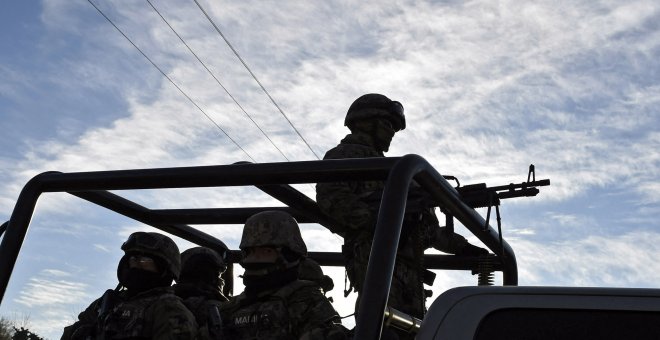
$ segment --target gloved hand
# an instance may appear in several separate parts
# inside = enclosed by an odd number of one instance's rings
[[[488,250],[471,244],[470,243],[466,243],[456,254],[457,255],[472,256],[477,256],[486,255],[490,252]]]

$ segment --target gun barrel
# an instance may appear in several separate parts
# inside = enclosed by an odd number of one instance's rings
[[[496,186],[487,188],[488,190],[493,191],[511,190],[529,188],[543,186],[550,186],[550,179],[543,179],[543,180],[524,182],[516,184],[512,183],[507,185]]]
[[[535,196],[540,192],[538,188],[533,187],[531,188],[523,188],[518,190],[514,190],[499,192],[497,193],[497,197],[501,199],[505,199],[517,197],[528,197]]]

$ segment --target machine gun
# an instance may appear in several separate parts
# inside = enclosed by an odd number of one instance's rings
[[[536,196],[539,192],[538,187],[551,185],[549,179],[535,180],[535,168],[533,164],[530,164],[527,179],[527,181],[518,184],[510,183],[511,184],[492,187],[487,187],[485,183],[474,184],[461,187],[457,179],[450,176],[444,177],[447,179],[454,179],[457,183],[456,189],[461,197],[461,199],[464,203],[472,208],[488,208],[484,228],[485,230],[489,224],[492,207],[495,207],[496,211],[497,224],[500,237],[500,244],[502,240],[501,219],[499,208],[502,199],[521,197],[531,197]],[[447,215],[447,226],[453,228],[453,217]]]
[[[530,164],[526,182],[490,187],[483,183],[468,185],[461,187],[458,179],[452,176],[443,176],[448,180],[453,180],[457,182],[456,189],[464,203],[473,209],[478,208],[488,208],[484,226],[484,230],[488,229],[492,208],[495,207],[498,232],[499,242],[502,247],[502,254],[504,254],[501,222],[501,218],[499,208],[502,199],[506,199],[518,197],[531,197],[536,196],[539,192],[538,187],[551,185],[549,179],[536,180],[535,175],[535,168],[533,164]],[[492,281],[492,259],[486,256],[480,264],[480,269],[472,272],[479,275],[479,285],[490,285]],[[453,232],[454,226],[454,219],[452,215],[443,211],[446,216],[446,226],[449,231]]]
[[[501,200],[518,197],[532,197],[537,195],[540,191],[538,187],[551,185],[549,179],[536,180],[535,175],[535,168],[533,164],[530,164],[526,182],[489,187],[485,183],[481,183],[462,186],[457,178],[453,176],[443,176],[446,180],[453,181],[457,184],[455,188],[463,202],[471,208],[488,208],[485,221],[483,228],[485,231],[489,226],[492,207],[495,207],[499,242],[502,247],[502,254],[504,254],[501,222],[501,218],[499,208]],[[428,192],[419,187],[411,187],[408,193],[408,197],[406,211],[414,213],[441,205],[433,199]],[[479,264],[479,270],[473,270],[473,274],[479,274],[479,285],[491,285],[492,279],[494,261],[491,257],[485,256],[480,259]],[[441,208],[446,218],[445,226],[448,233],[454,233],[454,216],[450,213]]]
[[[463,202],[471,208],[488,208],[489,215],[492,207],[497,207],[501,204],[501,200],[518,197],[532,197],[537,195],[540,191],[537,187],[550,185],[550,179],[535,180],[535,168],[533,164],[530,164],[526,182],[489,187],[484,183],[473,184],[462,186],[457,178],[453,176],[443,176],[446,180],[455,181],[457,185],[455,188]],[[433,200],[427,192],[419,187],[412,187],[408,194],[408,205],[407,210],[416,211],[416,210],[439,206],[439,204]]]
[[[511,184],[492,187],[487,187],[485,183],[481,183],[462,186],[454,176],[445,176],[446,179],[455,180],[458,185],[456,189],[460,195],[463,202],[472,208],[480,208],[496,206],[500,206],[500,200],[505,199],[519,197],[529,197],[536,196],[539,192],[538,187],[551,185],[549,179],[535,180],[535,167],[530,163],[527,181],[518,184],[510,183]]]

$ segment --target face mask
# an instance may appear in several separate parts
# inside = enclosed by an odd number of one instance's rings
[[[286,269],[282,269],[262,275],[252,275],[244,274],[242,278],[245,288],[245,294],[250,295],[257,294],[262,291],[283,286],[288,283],[294,281],[298,275],[298,267],[296,266]]]
[[[274,263],[241,263],[241,267],[245,268],[244,276],[263,276],[273,272],[277,271],[279,266]]]
[[[165,277],[158,273],[147,271],[137,268],[129,268],[124,271],[120,281],[129,291],[138,293],[141,292],[158,287],[168,287],[171,283],[172,280]]]
[[[391,124],[385,124],[381,122],[376,122],[374,127],[372,136],[374,137],[375,146],[380,150],[386,153],[389,149],[389,147],[395,133],[395,132],[391,126]]]

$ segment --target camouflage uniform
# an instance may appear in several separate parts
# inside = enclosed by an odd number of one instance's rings
[[[224,261],[214,250],[203,247],[195,247],[185,251],[181,254],[182,264],[182,271],[180,279],[174,287],[176,295],[182,298],[185,306],[192,312],[199,326],[199,338],[203,340],[210,339],[222,339],[221,333],[222,323],[219,311],[220,306],[229,300],[221,293],[224,283],[219,276],[227,269]]]
[[[243,278],[246,287],[245,291],[220,307],[223,324],[223,333],[227,339],[345,339],[347,331],[341,325],[339,316],[321,290],[318,283],[299,279],[299,265],[301,260],[308,253],[297,223],[293,217],[287,213],[279,211],[265,211],[252,216],[246,222],[240,246],[245,255],[240,264],[246,268]],[[261,262],[251,259],[250,255],[253,250],[264,247],[277,250],[277,260]]]
[[[381,193],[385,183],[381,181],[363,181],[357,182],[317,183],[317,201],[322,211],[333,217],[345,226],[344,253],[348,256],[346,267],[348,276],[355,290],[360,293],[363,287],[379,205],[368,203],[372,195]],[[388,305],[419,318],[423,318],[425,297],[422,282],[422,264],[420,260],[428,240],[424,240],[418,229],[414,229],[414,235],[402,233],[401,244],[406,244],[399,252],[397,257],[388,301]],[[369,136],[357,133],[347,135],[336,148],[329,150],[323,159],[384,157],[383,153],[369,145]]]
[[[319,285],[323,292],[325,294],[330,291],[334,288],[334,284],[333,280],[329,276],[324,274],[322,268],[317,262],[310,258],[306,257],[307,258],[302,259],[299,267],[299,280],[306,280],[315,282]],[[332,302],[332,298],[328,298],[331,302]]]
[[[337,313],[322,292],[317,283],[311,281],[297,280],[275,290],[260,292],[256,297],[248,297],[244,292],[232,299],[229,303],[221,306],[220,310],[224,324],[223,329],[227,339],[332,339],[345,339],[345,330],[339,324],[340,320]]]
[[[118,266],[117,272],[120,283],[116,290],[109,290],[80,314],[76,323],[65,328],[61,340],[103,339],[175,339],[179,340],[196,338],[197,325],[192,314],[184,305],[181,299],[175,295],[170,284],[180,274],[180,256],[176,244],[166,236],[155,233],[136,232],[130,235],[128,239],[122,246],[125,254]],[[135,267],[129,266],[129,262],[135,258],[145,256],[157,263],[156,271],[145,271],[149,276],[136,276],[135,272],[131,272]],[[121,286],[127,289],[120,290]]]
[[[318,183],[316,187],[318,205],[323,212],[332,217],[341,224],[340,229],[344,235],[344,253],[347,258],[346,268],[351,284],[359,294],[363,288],[380,201],[384,184],[383,180],[352,182]],[[439,227],[438,221],[432,208],[422,208],[410,209],[406,212],[387,305],[421,319],[425,312],[425,300],[426,296],[423,285],[424,266],[421,260],[425,249],[433,247],[446,252],[455,253],[466,245],[467,241],[458,234],[446,235],[445,228]],[[378,130],[365,131],[364,125],[356,129],[356,122],[367,122],[386,119],[390,121],[391,137],[395,132],[405,128],[405,119],[401,104],[381,95],[369,94],[357,99],[349,109],[345,123],[353,132],[342,139],[340,144],[326,153],[323,159],[361,158],[384,157],[384,153],[389,147],[389,142],[378,142]]]
[[[174,295],[172,288],[164,287],[150,290],[128,298],[126,291],[117,293],[115,298],[117,301],[116,305],[105,312],[101,311],[104,299],[97,299],[84,311],[78,316],[79,321],[65,328],[64,333],[61,339],[65,340],[108,339],[155,339],[172,340],[195,339],[197,331],[197,326],[191,313],[184,305],[179,297]]]

